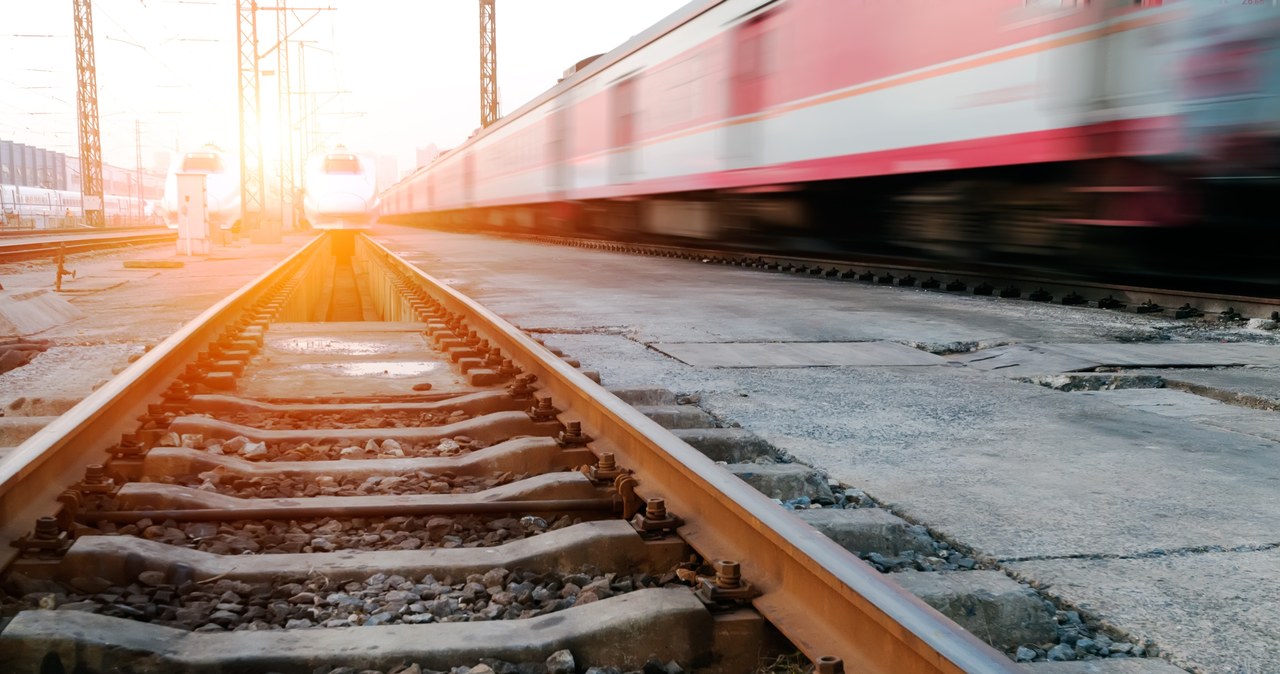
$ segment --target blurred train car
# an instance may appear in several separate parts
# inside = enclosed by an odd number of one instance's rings
[[[367,158],[347,151],[343,146],[337,146],[333,152],[314,155],[308,161],[304,175],[303,207],[306,224],[317,229],[365,229],[372,225],[377,215],[377,185],[375,164]]]
[[[14,185],[0,185],[0,219],[7,228],[45,229],[71,227],[84,224],[81,192],[76,191]],[[144,205],[138,197],[107,194],[103,197],[104,225],[111,226],[136,223],[144,210]]]
[[[206,188],[207,210],[210,225],[226,230],[239,230],[241,214],[241,198],[239,170],[235,160],[214,145],[207,145],[197,151],[177,155],[171,164],[165,181],[164,192],[160,207],[167,226],[172,229],[177,229],[179,211],[177,173],[201,173],[206,175]]]
[[[572,67],[557,85],[383,193],[383,219],[464,227],[492,227],[613,237],[713,239],[760,247],[889,249],[994,259],[1028,255],[1089,262],[1115,251],[1168,251],[1210,232],[1242,241],[1275,242],[1274,216],[1280,165],[1280,12],[1271,2],[1171,0],[903,0],[853,3],[842,0],[696,0],[613,51]]]

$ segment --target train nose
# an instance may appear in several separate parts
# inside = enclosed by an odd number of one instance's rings
[[[361,213],[367,210],[367,202],[360,196],[348,193],[325,194],[318,199],[318,212],[338,214],[343,213]]]

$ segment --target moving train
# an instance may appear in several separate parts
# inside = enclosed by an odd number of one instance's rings
[[[62,190],[6,184],[0,186],[0,227],[9,228],[46,229],[80,226],[84,224],[81,193],[77,191]],[[109,226],[134,223],[140,218],[145,220],[149,214],[146,201],[136,197],[113,195],[106,195],[103,200],[105,224]]]
[[[177,173],[201,173],[206,175],[206,202],[209,225],[226,230],[239,230],[241,214],[241,184],[237,157],[230,157],[215,145],[206,145],[199,150],[177,155],[172,162],[166,178],[161,207],[167,226],[175,230],[178,226],[179,207]]]
[[[303,207],[306,223],[316,229],[362,229],[371,226],[377,214],[377,184],[374,164],[367,158],[348,151],[340,145],[332,152],[314,155],[308,160],[304,175]]]
[[[382,219],[450,227],[494,228],[619,238],[732,241],[738,246],[910,251],[967,258],[1006,259],[1021,255],[1091,264],[1117,251],[1165,253],[1217,236],[1274,258],[1280,229],[1274,226],[1280,174],[1280,12],[1270,0],[1003,0],[852,2],[845,0],[696,0],[609,53],[580,61],[554,87],[387,190],[381,197]]]

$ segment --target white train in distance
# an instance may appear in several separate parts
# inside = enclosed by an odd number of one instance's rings
[[[241,215],[241,191],[238,160],[212,145],[207,145],[199,150],[178,155],[172,162],[166,178],[161,208],[166,225],[172,229],[178,228],[179,205],[177,181],[177,173],[202,173],[206,175],[206,195],[208,220],[210,225],[225,230],[239,230]]]
[[[313,155],[307,162],[303,186],[303,207],[305,223],[316,229],[365,229],[373,225],[378,206],[376,171],[371,159],[350,152],[340,144],[331,152]]]
[[[84,224],[81,192],[76,191],[4,184],[0,188],[0,228],[17,229],[52,229],[79,226]],[[151,219],[156,205],[150,201],[128,196],[106,195],[103,199],[105,224],[109,226],[136,223],[141,215],[145,221]]]

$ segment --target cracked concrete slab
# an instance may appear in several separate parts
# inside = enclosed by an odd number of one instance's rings
[[[1139,638],[1151,638],[1171,662],[1194,671],[1251,674],[1280,671],[1280,634],[1274,627],[1280,623],[1280,549],[1252,551],[1173,554],[1134,559],[1059,559],[1019,562],[1008,565],[1015,574],[1044,587],[1050,593]]]
[[[854,366],[891,366],[940,365],[948,362],[941,357],[893,342],[818,342],[722,343],[653,343],[648,346],[695,367],[728,368]]]
[[[1004,376],[1021,376],[1090,370],[1099,367],[1148,368],[1170,368],[1232,366],[1274,367],[1280,365],[1280,351],[1267,344],[1238,343],[1234,344],[1168,343],[1092,344],[1088,343],[1020,344],[997,347],[982,351],[951,356],[949,360],[987,371],[997,371]]]
[[[1216,400],[1181,391],[1168,389],[1124,389],[1118,390],[1082,392],[1075,395],[1090,396],[1127,408],[1162,416],[1180,419],[1193,423],[1280,443],[1280,416],[1272,412],[1230,405]]]
[[[1280,386],[1276,386],[1280,378],[1280,370],[1273,368],[1220,368],[1210,369],[1201,368],[1186,370],[1173,370],[1161,372],[1167,386],[1232,404],[1280,412]]]

